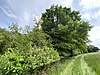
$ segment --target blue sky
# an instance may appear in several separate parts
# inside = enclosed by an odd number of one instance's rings
[[[24,27],[26,25],[34,26],[34,24],[33,20],[35,16],[38,20],[41,16],[41,13],[45,12],[45,9],[50,7],[53,4],[58,4],[64,6],[73,8],[71,9],[73,10],[77,10],[81,12],[79,13],[83,16],[81,16],[83,20],[87,21],[93,26],[94,26],[90,32],[89,33],[90,37],[88,38],[92,41],[91,45],[92,44],[99,47],[100,48],[100,21],[99,22],[100,18],[100,0],[0,0],[0,27],[6,27],[6,28],[13,23],[18,23],[18,25]]]

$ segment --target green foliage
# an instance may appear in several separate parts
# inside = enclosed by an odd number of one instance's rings
[[[82,22],[81,17],[78,11],[73,11],[69,8],[64,7],[56,5],[57,6],[52,5],[50,9],[46,9],[46,12],[42,14],[42,18],[41,18],[43,21],[42,25],[41,23],[42,29],[45,33],[46,33],[51,36],[52,40],[53,47],[56,49],[57,49],[61,56],[66,56],[66,54],[75,55],[85,52],[87,52],[86,45],[87,40],[88,42],[88,31],[89,31],[91,27],[88,22],[83,21]]]
[[[50,9],[46,9],[46,12],[42,14],[42,18],[41,18],[43,21],[42,25],[42,29],[46,32],[48,32],[52,30],[52,28],[54,28],[58,27],[59,24],[66,25],[66,24],[70,24],[70,22],[79,21],[81,20],[81,18],[78,11],[71,11],[71,9],[69,8],[64,7],[64,8],[61,6],[55,5],[57,6],[52,5]]]
[[[0,55],[2,53],[3,54],[7,49],[10,45],[9,46],[10,40],[10,34],[9,36],[10,33],[5,29],[1,29],[0,27]]]
[[[26,31],[25,29],[25,34],[20,32],[18,25],[14,24],[13,23],[10,27],[10,31],[6,31],[5,29],[0,29],[0,47],[1,53],[3,53],[0,57],[0,73],[3,75],[27,75],[32,73],[36,70],[42,67],[43,66],[50,64],[53,62],[60,60],[60,58],[58,52],[52,48],[51,41],[52,43],[50,36],[45,33],[41,30],[37,28],[33,28],[33,30],[29,30],[29,27],[27,27]]]
[[[0,57],[0,71],[2,74],[3,75],[23,75],[32,74],[30,73],[34,72],[35,69],[40,67],[51,63],[59,60],[60,58],[59,59],[59,55],[53,48],[49,48],[45,46],[44,48],[39,48],[35,47],[28,51],[27,52],[16,50],[13,51],[12,49],[9,49],[9,51],[5,53],[5,54]]]
[[[20,29],[18,25],[19,24],[12,23],[11,27],[10,25],[9,28],[11,32],[17,34],[15,33],[20,33]]]
[[[88,45],[87,48],[88,52],[98,52],[100,49],[99,48],[92,45]]]
[[[26,35],[19,33],[18,27],[19,26],[15,24],[10,26],[11,28],[10,29],[12,30],[8,31],[5,29],[0,29],[0,53],[2,53],[3,54],[6,50],[7,52],[8,48],[13,48],[25,50],[26,48],[29,49],[29,42],[26,36]]]
[[[41,30],[37,28],[34,28],[33,31],[32,31],[28,34],[29,38],[29,39],[32,43],[32,46],[37,45],[35,46],[41,47],[45,46],[52,47],[51,43],[52,41],[50,36],[45,33]]]
[[[46,9],[46,12],[42,14],[42,16],[40,20],[39,21],[35,20],[35,22],[37,25],[36,27],[32,28],[29,27],[31,26],[27,26],[23,29],[18,26],[18,25],[13,23],[10,27],[9,25],[9,31],[5,30],[7,29],[1,29],[0,27],[0,54],[2,54],[0,57],[0,74],[3,75],[30,75],[34,72],[43,67],[59,60],[61,60],[60,59],[59,55],[63,57],[65,57],[77,55],[83,53],[94,51],[94,52],[100,50],[96,47],[92,46],[87,46],[86,42],[87,43],[89,41],[88,36],[88,32],[91,28],[91,27],[88,22],[83,21],[82,22],[81,17],[78,11],[73,11],[69,8],[64,7],[56,5],[57,6],[52,5],[50,9]],[[60,69],[56,68],[60,71],[64,68],[64,66]]]

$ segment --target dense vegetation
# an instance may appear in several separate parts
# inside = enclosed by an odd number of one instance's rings
[[[82,53],[95,52],[99,49],[98,48],[90,45],[87,45],[87,42],[89,42],[88,36],[88,32],[91,28],[91,27],[88,22],[83,21],[81,18],[81,16],[78,11],[73,11],[69,8],[64,7],[56,5],[57,6],[52,5],[50,9],[46,9],[46,12],[42,14],[42,16],[39,22],[36,22],[37,27],[31,28],[28,26],[24,27],[26,28],[21,28],[16,24],[12,24],[7,31],[7,29],[0,28],[0,68],[0,73],[3,75],[31,75],[35,73],[38,69],[44,69],[40,67],[44,67],[51,64],[51,63],[59,61],[61,58],[65,58],[71,56],[77,55]],[[41,25],[41,29],[40,27]]]
[[[58,50],[58,51],[60,54],[60,56],[67,56],[71,55],[71,56],[86,52],[88,52],[86,43],[89,41],[88,36],[88,32],[91,28],[91,27],[88,22],[86,22],[82,20],[80,15],[78,11],[73,11],[69,8],[64,7],[64,8],[61,6],[51,6],[51,8],[46,10],[46,12],[42,14],[42,18],[41,18],[43,21],[42,25],[41,23],[42,27],[42,30],[46,33],[51,36],[52,40],[53,47]]]

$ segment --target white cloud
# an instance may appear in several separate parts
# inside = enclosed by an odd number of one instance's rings
[[[100,9],[97,11],[95,11],[91,13],[89,13],[91,17],[91,19],[99,19],[100,17]]]
[[[30,13],[29,13],[26,11],[24,11],[23,15],[23,19],[26,20],[24,21],[28,23],[30,19]]]
[[[94,11],[91,10],[91,11],[88,10],[83,12],[81,16],[82,18],[83,19],[88,21],[92,21],[95,20],[95,22],[99,20],[100,18],[100,8],[97,12],[94,8]],[[99,23],[100,23],[100,22],[99,21]]]
[[[100,8],[99,10],[96,14],[95,12],[96,18],[97,16],[100,17]]]
[[[5,13],[7,16],[13,18],[10,20],[15,19],[17,20],[15,20],[20,26],[29,25],[33,23],[33,18],[34,20],[33,14],[34,14],[36,18],[38,16],[39,19],[41,16],[41,12],[45,12],[45,9],[49,8],[52,4],[58,4],[64,6],[70,7],[72,3],[73,0],[48,0],[50,1],[44,0],[41,1],[37,0],[28,0],[30,1],[24,0],[25,1],[21,0],[8,0],[4,2],[6,2],[6,6],[9,8],[3,9]]]
[[[91,15],[88,13],[84,13],[83,15],[82,13],[82,18],[88,20],[88,21],[91,20]]]
[[[80,0],[79,3],[79,4],[81,11],[80,9],[81,15],[83,20],[85,20],[89,21],[91,25],[95,26],[100,25],[100,20],[99,22],[100,16],[100,0]]]
[[[0,6],[0,7],[4,13],[6,15],[11,18],[17,19],[17,17],[9,8],[5,6],[5,7]]]
[[[93,27],[89,33],[89,39],[93,42],[91,44],[98,46],[100,49],[100,44],[99,46],[100,40],[100,26],[97,26]]]
[[[63,6],[69,7],[73,6],[72,5],[73,0],[60,0]]]
[[[10,7],[10,10],[14,10],[13,11],[16,15],[17,17],[16,22],[21,26],[29,25],[33,26],[34,22],[33,24],[33,18],[34,20],[33,14],[36,16],[41,16],[41,12],[42,12],[47,8],[50,6],[51,6],[51,5],[50,1],[44,0],[41,1],[37,0],[28,0],[30,1],[26,0],[22,1],[24,0],[7,0],[6,2],[8,7]]]
[[[100,39],[100,34],[99,36],[100,32],[100,26],[95,26],[97,27],[93,27],[89,33],[90,37],[91,40],[95,40]]]
[[[100,0],[80,0],[80,5],[83,6],[84,9],[88,9],[98,7],[100,6]]]

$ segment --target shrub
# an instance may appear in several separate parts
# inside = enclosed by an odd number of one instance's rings
[[[26,75],[31,73],[34,72],[35,69],[40,67],[51,63],[56,61],[60,59],[59,56],[59,55],[53,48],[43,47],[42,49],[40,48],[35,47],[33,48],[30,50],[29,50],[26,52],[18,50],[11,50],[7,52],[3,55],[1,55],[0,60],[0,71],[2,74],[3,75]]]

